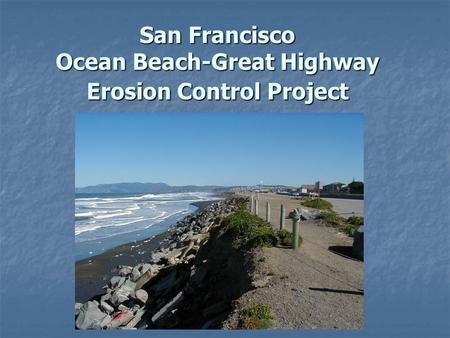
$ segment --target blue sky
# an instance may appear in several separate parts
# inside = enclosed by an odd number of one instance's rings
[[[276,184],[299,185],[319,180],[325,183],[333,181],[350,182],[353,178],[363,180],[363,114],[325,113],[97,113],[78,113],[76,123],[76,187],[106,183],[129,182],[163,182],[173,185],[197,184],[232,185]]]

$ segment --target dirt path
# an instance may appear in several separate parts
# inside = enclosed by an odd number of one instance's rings
[[[257,303],[270,304],[275,315],[274,328],[362,328],[364,321],[363,316],[364,302],[363,262],[356,260],[344,255],[338,254],[352,245],[352,239],[333,228],[321,225],[320,220],[301,222],[300,231],[304,241],[299,251],[286,248],[269,248],[259,249],[256,254],[256,274],[271,276],[268,284],[244,294],[237,302],[237,309]],[[279,198],[276,194],[274,198],[267,196],[260,196],[260,200],[269,200],[272,206],[281,201],[286,205],[290,206],[300,202],[287,197]],[[279,228],[279,215],[273,214],[273,221],[274,227]],[[264,217],[265,209],[259,211],[260,217]],[[286,220],[286,226],[290,227],[290,220]]]

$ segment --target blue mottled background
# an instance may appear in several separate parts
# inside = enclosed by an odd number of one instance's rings
[[[1,1],[0,196],[1,200],[0,313],[0,336],[5,337],[142,336],[227,336],[366,337],[449,337],[450,156],[449,71],[449,1],[424,1],[313,1],[239,1],[170,2],[66,1]],[[105,112],[117,111],[140,112],[164,111],[247,112],[363,112],[365,116],[365,152],[366,216],[365,329],[357,331],[197,332],[174,331],[142,332],[74,332],[73,327],[74,280],[73,235],[74,191],[74,116],[78,112]],[[309,107],[297,102],[202,103],[174,101],[170,103],[89,103],[85,97],[88,80],[121,84],[133,83],[139,79],[156,84],[173,84],[186,80],[201,84],[227,81],[244,84],[258,79],[294,84],[307,81],[302,74],[218,72],[153,74],[131,73],[62,73],[55,68],[54,59],[62,50],[77,55],[128,55],[140,51],[162,55],[176,55],[187,51],[188,47],[201,56],[224,50],[237,55],[302,50],[308,55],[322,50],[331,55],[380,55],[382,60],[376,77],[369,78],[364,74],[329,73],[314,78],[317,83],[330,84],[345,81],[351,85],[351,102],[325,102]],[[156,47],[139,45],[138,30],[143,25],[186,30],[188,25],[200,25],[218,28],[246,28],[253,24],[268,28],[287,28],[297,31],[297,45],[292,47],[208,46],[176,46]]]

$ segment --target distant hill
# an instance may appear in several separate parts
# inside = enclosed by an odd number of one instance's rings
[[[165,183],[140,183],[137,182],[133,183],[123,183],[103,184],[76,188],[75,193],[95,193],[99,194],[108,193],[150,193],[154,194],[169,193],[194,192],[225,191],[229,189],[226,187],[209,185],[211,186],[198,186],[194,185],[180,186],[171,186]]]

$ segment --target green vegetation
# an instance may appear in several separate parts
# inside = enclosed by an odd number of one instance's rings
[[[346,220],[346,224],[341,230],[349,236],[353,237],[354,231],[364,224],[364,217],[360,216],[351,216]]]
[[[241,329],[248,329],[252,330],[257,329],[267,329],[271,327],[273,318],[271,306],[266,304],[256,304],[245,308],[239,311],[239,325]]]
[[[354,231],[360,226],[364,224],[364,217],[358,216],[352,216],[346,219],[338,215],[333,211],[325,211],[320,213],[320,218],[330,225],[337,228],[344,233],[353,238]]]
[[[271,247],[277,244],[278,240],[275,232],[269,223],[243,209],[242,209],[226,217],[223,221],[224,226],[226,227],[226,231],[232,234],[244,245],[251,248],[256,247]]]
[[[354,181],[348,184],[349,192],[352,194],[363,194],[364,192],[364,183],[359,181]]]
[[[348,223],[356,226],[360,226],[364,224],[364,217],[360,216],[352,216],[347,219],[347,221]]]
[[[239,245],[247,248],[264,247],[272,247],[278,244],[286,246],[292,244],[292,235],[286,230],[279,230],[277,231],[272,228],[271,224],[243,209],[242,209],[230,215],[229,215],[223,220],[223,224],[225,227],[226,232],[231,233]],[[303,242],[302,239],[299,235],[299,243]]]
[[[303,202],[301,204],[307,207],[319,209],[324,210],[330,209],[332,208],[332,204],[329,202],[325,200],[321,199],[310,199]]]
[[[345,219],[344,218],[337,215],[336,212],[329,210],[331,211],[327,211],[321,212],[320,217],[322,219],[326,222],[333,226],[341,226],[345,221]]]
[[[356,226],[350,224],[346,224],[340,228],[340,231],[351,237],[353,237],[354,232],[358,227],[359,226],[354,227]]]
[[[278,244],[282,245],[283,246],[288,246],[292,245],[292,233],[284,229],[280,230],[279,230],[276,232],[278,240]],[[302,238],[299,234],[299,246],[300,246],[302,242]]]

